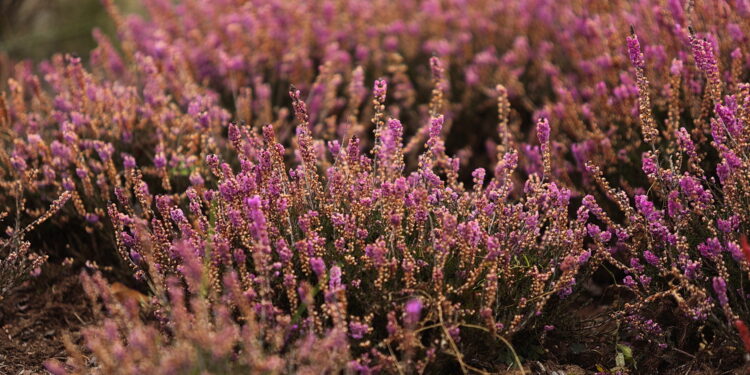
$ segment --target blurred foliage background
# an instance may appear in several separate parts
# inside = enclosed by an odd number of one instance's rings
[[[97,27],[111,37],[115,32],[114,24],[108,16],[100,0],[0,0],[0,52],[12,61],[27,59],[38,61],[49,57],[56,52],[76,53],[84,58],[88,57],[88,52],[96,46],[91,31]],[[138,12],[138,5],[136,0],[115,0],[116,4],[125,12]]]

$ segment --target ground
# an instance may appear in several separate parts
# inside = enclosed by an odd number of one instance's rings
[[[42,362],[53,357],[65,362],[66,354],[62,341],[62,335],[69,332],[74,342],[80,342],[79,327],[93,321],[92,314],[77,275],[70,270],[61,268],[54,270],[42,278],[28,281],[15,290],[0,303],[0,375],[12,375],[45,373]]]

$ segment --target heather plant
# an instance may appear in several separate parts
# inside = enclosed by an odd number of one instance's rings
[[[193,254],[190,263],[193,271],[189,277],[182,278],[172,277],[156,285],[156,296],[148,303],[158,324],[143,321],[138,299],[118,299],[110,286],[100,275],[84,276],[84,285],[93,305],[105,312],[100,317],[101,325],[85,328],[83,335],[87,347],[96,359],[96,368],[86,361],[86,353],[82,352],[67,338],[66,345],[71,356],[65,365],[56,361],[47,362],[47,369],[54,374],[103,373],[111,374],[170,373],[296,373],[315,374],[353,370],[348,363],[347,338],[344,332],[333,328],[324,338],[311,333],[303,334],[298,323],[275,315],[272,305],[257,306],[249,300],[236,273],[224,275],[223,294],[209,297],[206,291],[210,287],[205,281],[208,275],[203,274],[202,260]]]
[[[12,224],[7,226],[4,231],[5,237],[0,239],[0,302],[15,287],[30,277],[37,276],[41,273],[41,268],[47,259],[47,254],[32,251],[30,242],[26,240],[26,235],[43,223],[48,220],[60,210],[70,198],[70,193],[64,192],[52,202],[48,210],[31,208],[26,206],[23,194],[22,181],[18,181],[9,187],[16,199],[15,212],[9,210],[0,212],[0,219],[6,222],[12,220]],[[22,225],[22,217],[27,214],[37,216],[32,222]]]
[[[142,172],[148,176],[161,181],[161,188],[171,190],[171,182],[181,177],[185,182],[202,149],[209,147],[205,145],[208,136],[221,130],[219,123],[225,121],[229,114],[214,105],[212,97],[196,87],[182,103],[190,109],[184,111],[163,92],[164,80],[159,78],[149,59],[143,59],[141,66],[144,77],[150,81],[142,89],[100,79],[82,68],[79,58],[58,56],[41,67],[46,81],[53,89],[52,93],[44,90],[38,76],[34,75],[27,64],[18,64],[15,78],[9,80],[9,93],[3,93],[0,103],[3,115],[0,122],[11,138],[4,177],[11,180],[23,174],[25,191],[40,197],[58,189],[70,192],[75,212],[87,221],[87,226],[101,230],[101,218],[105,217],[106,202],[113,200],[123,188],[120,183],[121,165],[130,166],[139,161],[150,165]]]
[[[145,323],[128,324],[138,315],[137,308],[114,304],[101,280],[95,277],[93,298],[102,297],[108,314],[103,326],[87,331],[86,346],[104,361],[102,370],[126,373],[229,366],[235,371],[299,372],[344,369],[359,372],[429,372],[453,362],[460,371],[492,371],[508,365],[491,355],[480,362],[477,352],[466,358],[476,337],[483,337],[513,365],[520,361],[510,341],[519,331],[545,331],[543,311],[549,300],[571,295],[580,269],[592,255],[583,247],[589,210],[583,206],[574,218],[568,218],[570,192],[550,180],[549,122],[541,118],[537,129],[545,160],[545,175],[532,175],[517,198],[513,196],[517,152],[509,146],[488,182],[483,168],[473,171],[473,188],[467,189],[457,180],[458,159],[447,156],[441,132],[443,116],[432,117],[426,148],[419,158],[418,170],[404,172],[403,129],[401,122],[382,113],[388,85],[383,81],[374,83],[375,141],[369,156],[353,136],[342,145],[311,138],[308,108],[295,87],[290,92],[298,124],[293,151],[278,143],[273,127],[267,124],[260,133],[236,124],[229,125],[229,140],[240,167],[236,170],[216,155],[207,155],[205,162],[216,184],[212,189],[201,179],[179,195],[154,195],[135,190],[137,201],[121,200],[109,207],[120,253],[157,296],[149,307],[154,310],[162,330]],[[127,170],[128,186],[142,186],[141,173],[135,168]],[[320,349],[330,353],[327,360],[307,363]],[[290,165],[285,159],[292,154],[297,160]],[[156,357],[138,353],[170,353]],[[122,360],[133,365],[114,367]],[[60,364],[48,367],[63,372]]]
[[[622,272],[617,284],[631,292],[634,298],[617,309],[615,314],[631,329],[629,336],[661,347],[689,345],[688,340],[699,341],[717,348],[727,341],[739,347],[748,337],[745,322],[749,319],[744,288],[748,278],[749,247],[740,235],[748,230],[746,167],[748,112],[750,108],[750,85],[738,82],[739,70],[723,76],[729,80],[723,81],[713,45],[690,30],[690,45],[693,59],[704,80],[695,105],[702,109],[688,115],[690,122],[683,126],[679,97],[686,69],[680,60],[673,60],[671,71],[670,101],[668,115],[661,123],[652,111],[650,82],[645,75],[646,66],[638,37],[634,32],[627,39],[630,59],[635,69],[638,92],[639,119],[643,141],[651,148],[642,155],[642,171],[649,183],[643,187],[612,187],[596,163],[587,163],[586,168],[605,199],[614,203],[622,220],[617,220],[603,210],[593,195],[585,195],[582,202],[603,225],[589,224],[588,231],[597,253],[602,254],[609,264]],[[674,307],[677,313],[668,312],[665,306]]]

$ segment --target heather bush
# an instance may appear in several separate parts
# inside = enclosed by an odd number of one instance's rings
[[[65,365],[55,361],[47,363],[47,369],[54,374],[68,374],[97,372],[111,374],[170,373],[304,373],[311,374],[342,371],[349,368],[345,332],[334,329],[323,338],[312,334],[300,335],[299,323],[287,317],[274,316],[273,305],[255,306],[248,300],[236,273],[225,275],[223,295],[208,296],[209,285],[204,282],[207,275],[202,273],[201,259],[195,256],[189,261],[199,279],[185,278],[189,286],[185,291],[182,279],[170,278],[155,285],[156,294],[151,302],[155,308],[150,312],[160,324],[144,323],[137,299],[118,299],[102,276],[84,277],[84,284],[94,306],[102,308],[107,313],[101,316],[101,324],[84,330],[83,336],[88,348],[95,357],[95,370],[84,354],[69,341],[65,344],[72,356]]]
[[[66,192],[62,193],[57,199],[53,201],[47,210],[27,207],[25,203],[24,193],[21,180],[8,187],[16,201],[14,212],[9,208],[5,211],[0,212],[0,220],[7,222],[12,221],[12,225],[7,225],[4,231],[5,237],[0,239],[0,301],[15,287],[23,281],[32,276],[38,276],[41,272],[41,268],[47,258],[46,254],[32,251],[32,245],[26,238],[27,234],[43,223],[48,220],[60,210],[70,198],[70,194]],[[27,214],[36,215],[35,219],[29,223],[22,224],[22,218]]]
[[[149,325],[129,325],[137,312],[108,305],[109,318],[102,327],[87,334],[87,345],[99,358],[118,359],[101,369],[123,373],[219,366],[239,366],[232,371],[315,372],[345,368],[352,371],[429,372],[454,361],[462,371],[476,370],[465,355],[479,336],[495,344],[492,353],[505,352],[507,361],[519,361],[510,341],[519,331],[544,332],[543,310],[548,301],[571,294],[580,268],[592,254],[583,247],[589,210],[582,206],[575,218],[568,219],[570,191],[549,180],[549,173],[530,176],[520,197],[511,197],[517,153],[509,148],[487,182],[484,169],[474,170],[473,188],[467,189],[457,180],[458,160],[447,156],[441,132],[443,116],[432,118],[427,146],[415,172],[404,173],[403,128],[399,120],[385,117],[382,106],[387,92],[385,81],[375,82],[375,144],[369,156],[361,151],[358,138],[326,144],[310,136],[309,112],[297,89],[290,91],[297,120],[293,166],[288,169],[286,149],[277,140],[271,124],[260,133],[236,124],[229,125],[229,139],[240,167],[237,171],[214,154],[205,158],[217,187],[209,188],[201,178],[180,195],[153,195],[136,190],[137,201],[121,200],[109,208],[120,253],[160,299],[154,302],[167,337]],[[549,122],[539,120],[539,138],[549,167]],[[499,358],[480,358],[473,352],[471,362],[489,361],[490,370],[508,366]],[[127,169],[129,186],[142,186],[139,169]],[[308,362],[319,350],[334,351],[327,361]],[[139,351],[167,353],[175,360],[144,356]],[[140,337],[137,351],[129,350],[132,336]],[[97,281],[105,304],[112,299]],[[113,367],[121,361],[132,363],[133,367]]]
[[[635,296],[633,300],[623,305],[617,313],[632,329],[636,337],[665,348],[669,344],[685,345],[685,335],[702,335],[701,341],[712,343],[730,341],[739,347],[747,334],[744,322],[749,319],[744,288],[747,282],[750,248],[740,234],[748,231],[748,188],[745,175],[750,103],[750,86],[736,80],[722,81],[717,59],[711,44],[691,32],[692,57],[705,79],[701,112],[687,128],[680,125],[681,101],[671,99],[663,133],[650,107],[650,87],[644,75],[645,65],[638,38],[635,34],[627,38],[631,60],[636,70],[641,129],[644,141],[652,147],[642,155],[642,172],[648,179],[648,187],[630,189],[628,193],[608,183],[597,166],[588,163],[589,172],[607,198],[615,203],[623,217],[622,222],[616,222],[600,208],[593,196],[584,196],[583,203],[606,227],[589,224],[588,232],[600,253],[613,265],[625,273],[620,284]],[[682,63],[673,62],[671,97],[676,97],[681,87]],[[662,327],[664,321],[674,324],[672,314],[665,312],[665,305],[676,309],[683,321],[675,327]],[[689,327],[688,333],[677,331]]]

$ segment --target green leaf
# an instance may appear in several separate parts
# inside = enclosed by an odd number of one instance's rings
[[[616,356],[615,360],[616,362],[616,366],[621,368],[624,367],[625,367],[625,356],[622,354],[624,353],[618,353]]]
[[[633,355],[633,353],[632,348],[627,345],[623,344],[617,344],[616,347],[617,351],[622,354],[625,360],[625,362],[630,364],[635,368],[637,368],[636,365]]]
[[[618,352],[623,354],[625,360],[628,361],[632,361],[633,359],[633,355],[632,350],[633,349],[628,346],[623,344],[618,344],[617,343],[616,348]]]

